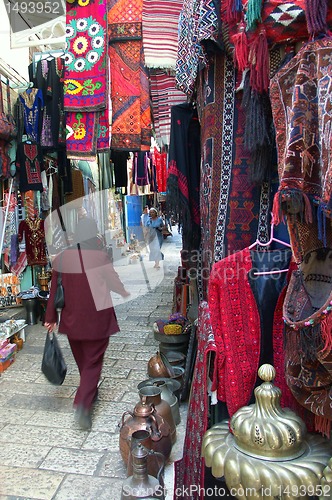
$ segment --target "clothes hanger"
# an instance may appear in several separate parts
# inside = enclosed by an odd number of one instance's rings
[[[270,245],[273,242],[279,243],[287,247],[287,248],[291,248],[291,245],[287,242],[274,237],[274,225],[273,216],[271,213],[271,223],[270,238],[268,242],[264,243],[262,242],[258,239],[252,244],[248,247],[249,249],[250,250],[259,245],[259,246],[266,247]],[[270,275],[277,274],[285,272],[288,272],[289,269],[280,269],[278,270],[264,271],[252,273],[256,276],[263,275]]]

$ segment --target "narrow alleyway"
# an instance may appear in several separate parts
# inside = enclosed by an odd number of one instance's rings
[[[152,325],[157,318],[167,318],[171,312],[173,295],[173,283],[180,260],[181,238],[174,227],[174,236],[166,239],[163,245],[165,259],[160,270],[154,269],[145,254],[142,262],[118,266],[117,270],[126,287],[132,295],[124,304],[114,296],[116,311],[121,331],[111,338],[104,365],[99,392],[99,398],[94,409],[92,430],[88,432],[78,430],[74,421],[72,405],[78,381],[78,373],[65,336],[59,339],[69,368],[63,386],[57,387],[48,383],[40,369],[46,329],[40,324],[26,327],[26,341],[23,349],[18,353],[14,364],[0,376],[0,429],[1,435],[0,458],[0,499],[49,500],[120,500],[122,482],[126,477],[126,470],[119,451],[119,422],[124,411],[133,409],[139,398],[136,384],[147,378],[147,361],[159,348],[152,332]],[[177,442],[174,446],[165,474],[167,500],[173,499],[173,461],[181,457],[185,429],[186,405],[182,403],[180,407],[181,421],[177,428]]]

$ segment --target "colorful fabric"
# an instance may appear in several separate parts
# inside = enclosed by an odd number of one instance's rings
[[[331,429],[332,413],[331,407],[332,383],[331,361],[332,357],[332,296],[331,287],[332,279],[331,266],[332,250],[328,248],[321,248],[306,255],[301,268],[293,273],[285,299],[283,311],[285,324],[285,365],[286,379],[290,389],[297,401],[307,410],[315,415],[315,430],[329,437]]]
[[[175,69],[177,56],[178,38],[178,25],[179,17],[183,4],[183,0],[143,0],[142,21],[142,26],[143,46],[145,66],[152,68],[160,68]]]
[[[77,5],[73,8],[67,1],[66,32],[66,39],[67,43],[65,59],[64,90],[64,106],[66,111],[94,111],[105,109],[107,93],[107,37],[106,1],[101,0],[95,3],[90,3],[83,6]]]
[[[135,151],[146,151],[150,150],[151,134],[151,123],[149,86],[147,70],[144,65],[142,42],[142,0],[132,1],[129,13],[126,0],[111,0],[108,5],[108,26],[111,81],[112,121],[111,132],[111,148],[116,150]]]
[[[186,94],[176,88],[175,76],[160,70],[152,70],[150,72],[150,86],[153,120],[157,141],[160,146],[169,145],[170,139],[171,117],[171,107],[182,103],[186,102],[187,98]]]
[[[168,174],[167,181],[167,207],[169,211],[173,211],[179,215],[179,221],[181,228],[183,249],[191,251],[198,250],[200,243],[200,235],[201,231],[200,222],[200,217],[199,196],[201,155],[200,142],[200,125],[198,120],[197,111],[191,104],[185,103],[171,107],[171,134],[169,152]]]
[[[96,155],[97,151],[98,118],[98,113],[91,111],[93,112],[66,112],[66,129],[67,133],[66,140],[67,158],[79,158],[92,157]]]
[[[154,148],[152,156],[152,161],[155,167],[156,171],[157,191],[160,192],[166,192],[166,187],[167,165],[167,154],[165,153],[161,153],[156,149],[158,148]]]
[[[26,91],[20,94],[19,98],[24,108],[24,121],[25,133],[27,134],[28,138],[34,141],[39,142],[40,138],[42,111],[44,104],[42,91],[41,89],[33,88]]]
[[[18,143],[16,155],[16,165],[19,176],[19,184],[21,192],[25,192],[30,190],[43,192],[43,188],[41,176],[41,173],[44,168],[43,154],[40,146],[37,142],[27,141],[26,143]]]
[[[277,372],[283,373],[283,365],[276,366],[277,361],[282,362],[282,357],[278,356],[274,358],[272,344],[280,349],[280,342],[274,343],[277,328],[279,328],[279,339],[283,328],[282,322],[276,320],[275,313],[281,310],[276,308],[283,286],[284,280],[282,273],[277,283],[275,276],[265,276],[259,283],[254,271],[264,269],[283,269],[289,265],[290,253],[286,253],[276,250],[272,253],[253,251],[246,248],[221,260],[213,265],[209,282],[208,300],[217,351],[215,379],[213,385],[219,400],[226,402],[228,411],[230,417],[241,407],[249,404],[257,378],[257,373],[260,363],[273,362]],[[264,304],[264,298],[269,305],[268,309]]]
[[[177,88],[190,97],[193,93],[199,65],[205,64],[203,49],[198,39],[200,8],[200,0],[184,0],[182,10],[179,19],[179,33],[178,52],[176,64],[176,80]]]
[[[250,245],[259,235],[262,241],[267,241],[268,237],[269,217],[272,201],[270,182],[266,182],[261,187],[251,183],[251,166],[249,153],[244,147],[244,135],[245,113],[241,105],[241,93],[235,93],[235,73],[232,59],[217,51],[210,59],[208,66],[200,73],[197,85],[198,108],[202,110],[200,118],[202,134],[202,169],[200,191],[200,206],[202,234],[201,248],[203,276],[208,277],[212,264],[232,253]],[[201,297],[206,299],[207,280],[203,278],[199,283]]]
[[[191,388],[191,394],[189,402],[185,439],[183,449],[183,458],[175,463],[174,500],[186,499],[197,500],[202,496],[204,489],[204,463],[201,457],[201,449],[203,437],[208,425],[209,408],[208,407],[208,380],[209,376],[208,371],[210,358],[216,350],[208,306],[206,302],[202,302],[199,306],[198,325],[196,332],[198,344],[195,364]],[[194,491],[193,484],[197,487]],[[193,492],[190,496],[189,491]]]
[[[27,261],[28,265],[46,265],[47,261],[45,240],[44,221],[39,218],[30,219],[29,217],[24,220],[20,222],[18,232],[19,241],[22,241],[23,237],[25,238]]]
[[[274,77],[271,81],[270,92],[273,116],[276,130],[276,139],[278,150],[278,162],[280,185],[274,201],[274,218],[276,223],[280,221],[283,213],[294,219],[296,215],[308,224],[312,222],[312,203],[318,207],[318,213],[324,216],[316,222],[322,227],[319,228],[322,242],[326,241],[325,217],[331,217],[332,205],[332,165],[330,158],[332,147],[332,135],[330,131],[330,92],[331,82],[330,59],[332,47],[332,38],[326,37],[305,44],[299,51]],[[299,246],[296,225],[290,235],[295,248]]]

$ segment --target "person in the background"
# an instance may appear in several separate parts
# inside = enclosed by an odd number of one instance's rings
[[[163,240],[162,229],[163,225],[163,221],[162,217],[158,215],[158,212],[156,208],[150,208],[149,213],[149,218],[146,225],[149,230],[149,251],[150,249],[149,260],[155,262],[154,268],[159,269],[160,267],[160,261],[164,257],[160,249],[162,245]]]
[[[62,310],[59,326],[59,333],[67,334],[69,343],[80,374],[80,383],[74,401],[76,421],[82,430],[90,430],[92,423],[91,417],[92,406],[97,396],[99,381],[105,352],[109,342],[109,337],[119,331],[117,320],[113,306],[110,291],[114,291],[123,297],[127,297],[131,294],[126,291],[107,254],[100,246],[97,223],[88,217],[82,217],[78,221],[74,236],[74,244],[54,259],[50,293],[45,316],[45,325],[49,333],[55,330],[57,322],[57,313],[54,307],[54,298],[56,293],[58,273],[61,272],[65,300],[65,304]]]
[[[142,228],[143,238],[146,245],[148,245],[149,241],[149,237],[148,239],[149,234],[149,230],[147,226],[147,223],[149,219],[149,207],[146,205],[143,210],[143,212],[140,218],[140,224]]]

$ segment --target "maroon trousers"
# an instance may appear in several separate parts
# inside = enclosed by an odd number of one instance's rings
[[[80,383],[74,401],[74,406],[82,406],[86,409],[90,409],[93,403],[97,390],[97,386],[99,381],[102,368],[104,355],[109,342],[109,337],[103,339],[90,341],[80,340],[73,340],[68,338],[71,349],[79,370],[80,376]]]

